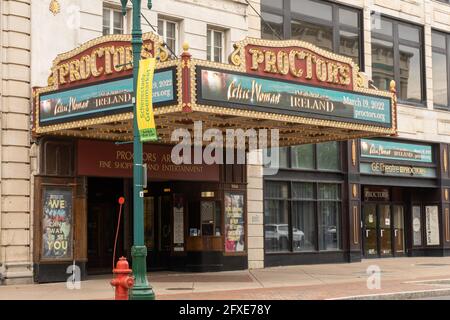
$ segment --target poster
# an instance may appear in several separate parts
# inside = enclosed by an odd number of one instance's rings
[[[174,247],[174,251],[184,251],[184,203],[182,195],[175,194],[174,197],[173,215],[174,227],[173,225],[174,230],[173,239]]]
[[[244,196],[241,194],[225,193],[225,252],[243,252],[245,248],[244,219]]]
[[[438,210],[438,206],[427,206],[425,207],[426,215],[426,237],[427,245],[438,245],[440,244],[439,233],[439,227]]]
[[[414,206],[412,207],[413,219],[413,244],[414,246],[418,246],[422,245],[422,237],[421,216],[421,210],[420,206]]]
[[[59,188],[53,187],[43,189],[42,228],[42,258],[49,259],[72,259],[73,240],[72,231],[73,220],[72,209],[72,190],[67,188]]]

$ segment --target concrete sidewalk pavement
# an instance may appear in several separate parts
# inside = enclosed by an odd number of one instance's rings
[[[450,257],[421,257],[419,258],[393,258],[364,260],[359,263],[308,265],[277,267],[254,270],[208,273],[185,273],[163,272],[149,273],[149,280],[155,291],[157,299],[225,299],[229,300],[256,299],[266,300],[281,299],[333,299],[353,296],[385,294],[391,293],[441,290],[443,295],[450,295]],[[85,281],[81,282],[81,289],[75,290],[68,290],[65,283],[40,284],[9,286],[0,286],[0,299],[47,299],[51,300],[110,299],[114,298],[114,290],[110,285],[111,275],[92,277]],[[380,268],[381,280],[380,289],[369,289],[367,285],[368,276],[367,272],[368,266],[376,266]]]

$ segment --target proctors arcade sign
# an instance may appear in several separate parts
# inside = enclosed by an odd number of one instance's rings
[[[377,90],[368,86],[368,80],[351,58],[337,55],[298,40],[272,41],[249,38],[236,43],[228,63],[219,63],[191,58],[187,44],[178,58],[168,59],[168,53],[162,49],[158,36],[146,33],[141,57],[155,56],[159,57],[153,85],[153,100],[158,134],[162,142],[171,143],[171,132],[178,127],[192,129],[194,121],[202,120],[203,129],[214,128],[224,129],[274,128],[280,130],[280,145],[287,145],[388,135],[396,135],[396,107],[395,84],[391,85],[391,92]],[[101,37],[67,53],[58,56],[53,65],[48,87],[35,89],[35,94],[33,130],[35,135],[54,134],[113,140],[131,139],[132,99],[131,63],[132,59],[128,35]]]

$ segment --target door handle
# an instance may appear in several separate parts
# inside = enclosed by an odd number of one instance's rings
[[[382,238],[384,234],[384,230],[382,228],[380,231],[380,235]]]
[[[394,232],[396,238],[398,235],[398,229],[395,229]]]
[[[371,230],[366,230],[366,238],[370,237],[369,236],[369,231]]]

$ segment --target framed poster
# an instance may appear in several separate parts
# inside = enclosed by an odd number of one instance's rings
[[[244,215],[244,198],[243,194],[225,193],[225,252],[231,253],[244,252],[245,248]]]
[[[174,194],[173,215],[173,239],[174,251],[184,251],[184,201],[183,196],[179,194]]]
[[[427,206],[425,207],[426,217],[426,237],[427,245],[440,245],[439,229],[438,206]]]
[[[413,245],[416,246],[421,246],[422,244],[422,236],[421,215],[421,207],[419,206],[413,206],[412,209],[412,214],[413,218],[412,222],[413,232]]]
[[[73,248],[73,223],[72,200],[73,192],[72,188],[51,186],[43,188],[42,197],[42,248],[41,255],[42,259],[49,259],[72,260]]]

